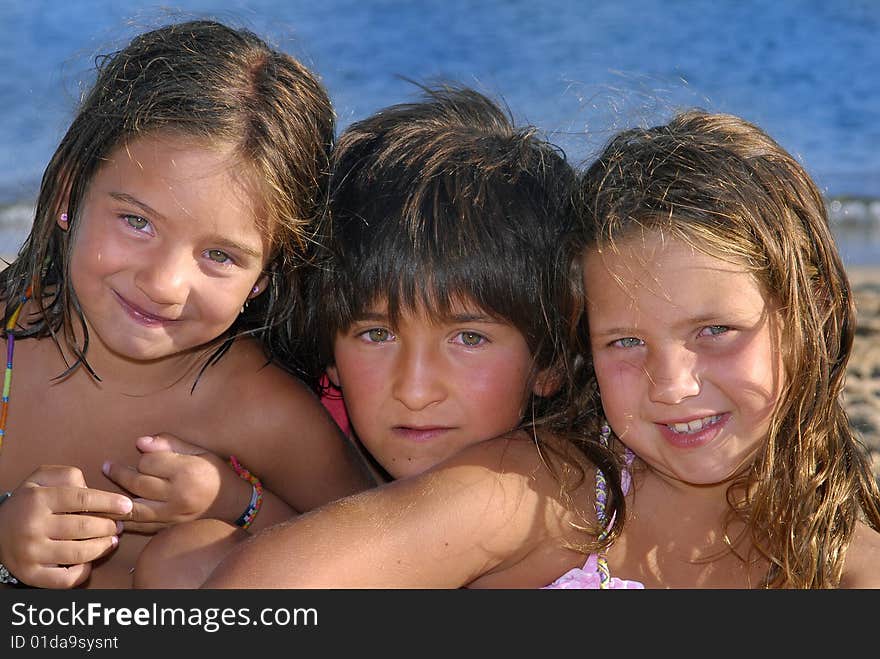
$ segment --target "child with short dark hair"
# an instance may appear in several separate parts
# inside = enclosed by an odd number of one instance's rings
[[[341,390],[354,433],[388,480],[419,476],[467,447],[500,436],[534,458],[560,449],[543,441],[551,429],[569,426],[567,332],[577,299],[570,290],[569,234],[576,227],[575,172],[556,148],[538,137],[533,127],[517,128],[497,104],[475,90],[455,87],[424,89],[424,99],[387,108],[343,131],[335,147],[330,187],[330,216],[320,238],[322,255],[310,283],[310,336],[317,340],[316,369],[325,370]],[[240,534],[228,534],[228,526],[204,520],[170,530],[156,539],[142,558],[143,573],[162,579],[138,583],[152,587],[193,585],[192,578],[210,560],[192,553],[198,547],[227,550]],[[185,567],[173,570],[169,566],[181,555]]]

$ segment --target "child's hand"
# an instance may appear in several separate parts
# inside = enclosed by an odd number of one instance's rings
[[[77,467],[52,465],[40,467],[16,488],[11,496],[0,507],[0,561],[21,582],[34,587],[63,589],[77,586],[87,579],[91,571],[91,562],[107,554],[117,546],[121,525],[107,516],[124,516],[132,510],[132,501],[124,495],[88,488],[81,471]]]
[[[205,517],[214,517],[228,521],[234,521],[250,500],[251,486],[237,476],[225,461],[211,452],[167,434],[154,435],[136,439],[136,445],[142,454],[135,468],[106,462],[103,467],[105,475],[136,497],[132,514],[124,520],[124,530],[145,533],[154,533],[168,526]]]

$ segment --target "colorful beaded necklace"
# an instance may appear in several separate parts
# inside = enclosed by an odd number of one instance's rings
[[[14,349],[14,337],[11,332],[15,327],[19,316],[25,302],[29,299],[31,292],[31,288],[29,287],[15,310],[10,317],[5,327],[5,333],[7,341],[7,361],[4,378],[2,394],[2,401],[0,401],[0,448],[2,448],[2,443],[5,435],[11,387]]]

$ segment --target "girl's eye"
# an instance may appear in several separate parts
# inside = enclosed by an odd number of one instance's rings
[[[382,328],[373,328],[368,330],[361,335],[365,336],[370,342],[378,343],[387,342],[393,337],[389,330]]]
[[[131,227],[139,231],[143,231],[145,229],[150,225],[149,221],[142,217],[134,215],[124,215],[123,218],[126,223]]]
[[[633,337],[623,337],[625,338],[618,339],[612,342],[610,345],[624,348],[628,348],[637,347],[644,344],[640,339]]]
[[[700,336],[718,336],[730,331],[730,327],[721,325],[712,325],[704,328],[700,331]]]
[[[206,254],[209,259],[217,263],[222,264],[233,262],[231,258],[227,253],[217,249],[210,249],[212,250],[207,250]]]
[[[486,337],[476,332],[469,331],[465,331],[458,334],[458,336],[462,344],[469,347],[474,347],[480,345],[486,341],[487,341]]]

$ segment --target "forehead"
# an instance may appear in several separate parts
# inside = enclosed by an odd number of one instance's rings
[[[594,317],[637,313],[644,323],[649,318],[659,319],[671,314],[712,317],[718,314],[740,314],[763,313],[766,306],[765,297],[755,277],[742,265],[704,253],[682,239],[650,234],[620,242],[611,247],[587,250],[582,257],[585,288],[589,313]]]
[[[213,217],[239,218],[246,223],[254,224],[261,211],[255,178],[237,155],[232,144],[215,144],[176,134],[154,133],[127,140],[116,148],[105,158],[91,185],[101,192],[120,192],[144,201],[153,208],[160,204],[162,212],[192,215],[208,220]]]

